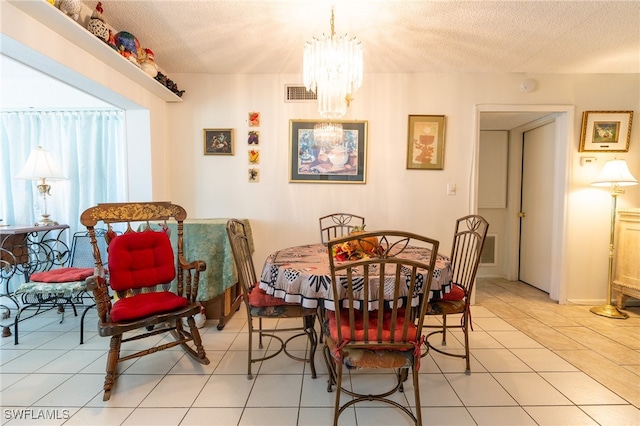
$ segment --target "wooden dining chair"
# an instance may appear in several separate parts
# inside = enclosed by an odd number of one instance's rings
[[[236,219],[229,219],[226,228],[232,251],[239,281],[242,291],[243,300],[246,307],[249,331],[248,336],[248,349],[247,378],[252,380],[252,364],[258,362],[270,359],[283,352],[292,359],[309,363],[313,379],[317,377],[314,360],[317,344],[317,333],[314,327],[317,314],[317,310],[303,307],[296,303],[288,303],[281,299],[269,295],[259,287],[259,283],[256,275],[247,235],[244,223]],[[287,350],[287,345],[291,340],[303,336],[307,336],[309,344],[308,356],[304,358],[296,356]],[[276,350],[254,358],[253,345],[253,337],[255,333],[258,338],[258,348],[263,350],[263,338],[270,337],[272,343],[279,342]],[[264,321],[270,321],[288,318],[300,318],[302,323],[299,327],[277,327],[277,324],[272,327],[265,327]],[[287,336],[286,340],[278,334]]]
[[[196,301],[200,273],[206,269],[206,263],[198,260],[190,261],[184,258],[183,223],[187,215],[183,207],[167,202],[99,204],[84,211],[79,219],[89,233],[95,261],[96,274],[87,280],[87,288],[93,292],[98,314],[98,329],[100,336],[111,337],[107,360],[103,399],[105,401],[110,399],[116,376],[118,363],[147,355],[179,345],[196,361],[202,364],[209,364],[193,317],[200,312],[200,306]],[[105,268],[96,235],[95,226],[100,223],[108,229],[108,284],[105,278]],[[177,254],[173,248],[166,231],[157,232],[150,229],[150,224],[165,223],[172,219],[177,221]],[[142,339],[148,338],[154,342],[151,347],[125,355],[121,353],[121,345],[136,341],[134,350],[140,348]],[[160,334],[170,334],[174,340],[157,342]],[[127,228],[118,236],[113,230],[113,225]],[[115,292],[113,303],[108,286]],[[125,337],[126,332],[134,333]],[[139,233],[133,229],[143,229]],[[147,226],[138,226],[141,222]],[[187,331],[183,322],[187,323]]]
[[[337,425],[340,414],[350,406],[366,401],[377,401],[397,407],[410,416],[416,425],[422,425],[421,403],[418,375],[422,342],[422,327],[427,305],[422,302],[422,294],[429,295],[440,242],[430,238],[402,231],[375,231],[329,241],[328,248],[331,277],[331,292],[333,296],[333,311],[327,306],[326,319],[322,328],[325,335],[323,353],[329,372],[328,392],[336,389],[333,424]],[[394,372],[394,380],[383,389],[368,389],[368,393],[356,392],[358,375],[351,375],[351,380],[344,380],[345,368],[349,370],[356,369],[388,369]],[[398,391],[404,392],[404,383],[410,370],[413,380],[414,410],[388,397]],[[428,261],[417,260],[410,255],[412,247],[422,247],[430,250]],[[342,404],[341,397],[344,392],[352,398]]]
[[[321,237],[321,242],[325,244],[332,239],[348,235],[355,227],[363,227],[365,224],[365,217],[349,213],[334,213],[319,218]]]
[[[427,315],[441,316],[442,323],[435,325],[425,325],[424,329],[437,329],[426,335],[425,343],[429,349],[445,355],[462,358],[466,360],[465,374],[470,375],[469,328],[471,324],[471,295],[474,287],[476,275],[489,225],[487,221],[480,215],[467,215],[456,220],[452,249],[450,257],[452,272],[451,292],[443,294],[441,299],[430,301],[428,304]],[[447,342],[447,333],[448,329],[461,329],[464,337],[464,353],[460,354],[445,349]],[[447,323],[447,315],[461,315],[460,323],[456,324]],[[442,339],[440,344],[433,343],[432,335],[442,334]]]

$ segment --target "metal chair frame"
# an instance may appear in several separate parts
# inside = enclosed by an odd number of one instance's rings
[[[469,327],[471,326],[471,295],[473,291],[477,272],[489,225],[487,221],[480,215],[467,215],[456,220],[452,249],[450,258],[453,276],[452,285],[457,285],[464,290],[463,304],[456,304],[443,301],[431,301],[426,315],[442,316],[442,325],[425,325],[424,329],[438,329],[426,335],[425,343],[429,349],[448,356],[462,358],[466,360],[465,374],[470,375]],[[430,337],[437,334],[442,334],[441,346],[447,346],[447,331],[451,329],[461,329],[464,336],[464,354],[455,353],[439,348],[430,342]],[[462,314],[460,325],[452,325],[447,323],[447,315]],[[440,307],[444,302],[448,308],[445,313]]]
[[[283,352],[290,358],[295,360],[309,363],[313,379],[317,377],[314,360],[318,340],[314,326],[318,310],[306,308],[296,304],[283,304],[270,308],[262,309],[250,305],[249,293],[253,291],[258,282],[247,236],[243,223],[236,219],[230,219],[227,223],[226,227],[242,292],[242,297],[247,310],[248,336],[247,379],[253,379],[252,364],[270,359]],[[275,352],[259,357],[253,357],[253,337],[256,333],[258,337],[258,348],[263,349],[263,337],[269,337],[279,342],[279,347]],[[309,357],[302,358],[291,354],[287,349],[287,345],[291,340],[305,335],[309,342]],[[299,318],[303,321],[300,327],[273,328],[264,328],[262,319],[278,319],[280,318]],[[278,333],[296,333],[284,340]],[[257,327],[253,322],[257,321]]]
[[[328,248],[331,276],[331,287],[334,303],[337,340],[330,336],[327,322],[322,326],[326,335],[323,353],[329,372],[328,392],[336,389],[333,424],[337,426],[339,417],[349,406],[366,401],[379,401],[399,408],[411,418],[416,425],[422,425],[419,379],[420,349],[422,342],[422,328],[427,306],[423,299],[429,295],[440,242],[423,236],[403,231],[377,231],[363,233],[329,241]],[[373,393],[359,393],[343,386],[344,358],[358,351],[374,353],[372,365],[358,365],[354,367],[394,369],[396,380],[392,387]],[[398,391],[402,392],[410,369],[412,374],[415,414],[407,407],[387,397]],[[354,244],[368,254],[359,259],[339,261],[332,255],[344,244]],[[428,263],[408,258],[402,254],[411,246],[421,246],[431,250]],[[421,294],[419,306],[411,307],[411,301],[417,294]],[[377,319],[389,317],[389,326],[386,330],[382,322]],[[353,397],[341,405],[341,393]],[[364,356],[354,358],[354,363],[363,362]],[[397,361],[400,355],[405,362],[400,367]],[[347,324],[342,324],[341,315],[347,318]],[[382,303],[392,288],[392,296]],[[411,327],[415,327],[415,334],[411,340]],[[372,241],[373,236],[378,239],[377,247]],[[384,277],[384,285],[379,285],[380,277]],[[352,375],[351,381],[358,379]]]
[[[346,236],[357,226],[365,226],[365,217],[349,213],[334,213],[319,218],[320,231],[321,235],[321,241],[323,244],[327,244],[329,240]]]

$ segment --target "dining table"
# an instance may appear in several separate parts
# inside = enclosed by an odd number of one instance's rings
[[[334,310],[334,303],[331,291],[331,273],[327,246],[319,243],[289,247],[278,250],[268,255],[264,263],[260,278],[259,287],[274,297],[282,299],[286,302],[299,304],[307,308],[315,308],[320,307],[325,309]],[[433,271],[433,277],[430,291],[429,300],[441,298],[443,294],[450,292],[452,277],[451,263],[449,257],[439,253]],[[407,247],[402,255],[415,260],[429,261],[430,257],[429,249],[422,247]],[[412,297],[412,306],[417,306],[425,289],[418,285],[415,293]]]

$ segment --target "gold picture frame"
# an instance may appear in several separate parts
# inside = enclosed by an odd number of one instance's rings
[[[628,152],[630,141],[633,111],[584,111],[582,117],[581,135],[580,140],[579,152]]]
[[[445,126],[446,116],[442,115],[409,115],[408,122],[407,154],[406,169],[434,170],[444,170],[445,135]]]
[[[234,148],[233,129],[203,129],[203,133],[204,155],[234,155]]]

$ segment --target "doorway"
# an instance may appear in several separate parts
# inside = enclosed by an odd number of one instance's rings
[[[504,262],[503,277],[512,281],[518,280],[520,264],[519,254],[520,236],[520,220],[519,216],[521,199],[520,192],[522,179],[521,166],[523,152],[522,143],[525,132],[540,126],[546,122],[554,121],[555,125],[551,156],[547,158],[545,166],[553,172],[550,236],[545,243],[544,249],[549,255],[547,266],[550,298],[561,303],[566,303],[566,282],[563,278],[566,274],[566,254],[563,249],[566,245],[566,214],[567,196],[569,185],[568,176],[569,162],[573,139],[574,107],[565,105],[477,105],[476,110],[476,154],[474,158],[474,166],[477,171],[480,146],[480,132],[487,123],[493,123],[492,131],[499,127],[509,132],[509,160],[507,206],[503,212],[505,219],[501,227],[501,234],[497,238],[504,238],[504,253],[499,254]],[[478,179],[477,174],[472,197],[473,209],[477,211],[478,201]],[[521,122],[513,120],[520,116]],[[483,273],[480,267],[479,276]]]

